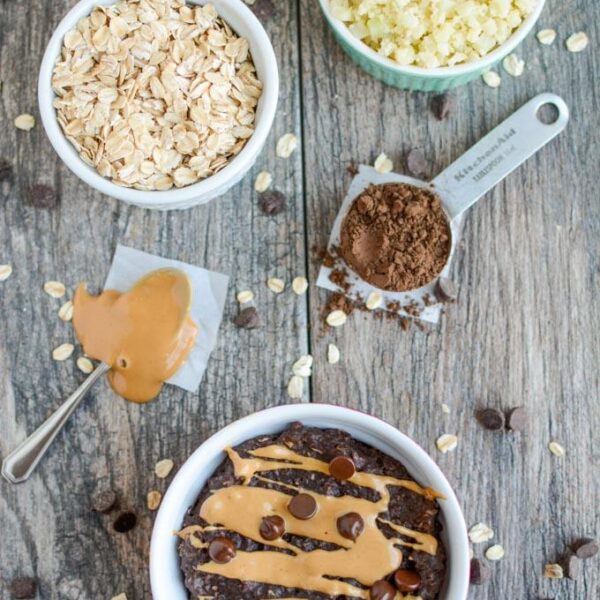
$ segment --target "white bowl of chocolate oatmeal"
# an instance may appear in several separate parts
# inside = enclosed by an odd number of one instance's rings
[[[469,582],[469,552],[466,525],[455,494],[439,468],[423,449],[391,425],[377,418],[348,408],[321,404],[299,404],[269,408],[236,421],[207,439],[181,467],[166,493],[156,519],[151,541],[150,568],[152,595],[155,600],[187,600],[191,574],[196,572],[194,558],[181,549],[184,544],[208,555],[197,568],[220,578],[220,589],[212,578],[198,583],[210,587],[217,598],[242,597],[255,598],[300,596],[308,598],[372,597],[375,585],[401,585],[409,561],[422,579],[423,589],[432,585],[430,574],[437,574],[441,581],[433,582],[434,592],[401,592],[400,597],[413,598],[422,597],[440,600],[465,600]],[[364,582],[366,569],[371,561],[347,554],[347,561],[327,554],[341,538],[330,538],[335,544],[317,548],[302,546],[313,534],[302,528],[318,526],[322,542],[334,534],[327,523],[340,512],[345,518],[360,512],[365,521],[353,538],[342,532],[339,518],[337,524],[339,534],[353,541],[363,547],[382,558],[373,564],[377,570],[401,550],[408,551],[408,559],[401,558],[386,579]],[[282,520],[262,519],[259,538],[253,531],[260,512],[277,506],[270,493],[279,498],[292,486],[287,478],[264,486],[265,478],[286,476],[287,464],[295,464],[293,472],[304,473],[305,482],[318,480],[330,490],[332,476],[366,492],[320,493],[308,482],[293,499],[312,494],[317,500],[318,510],[305,515],[307,507],[290,501],[283,522],[284,530],[277,532]],[[444,556],[443,569],[427,570],[436,556],[428,556],[420,545],[432,537],[390,522],[398,515],[398,497],[388,495],[387,486],[407,485],[405,510],[420,505],[413,499],[425,497],[437,507],[435,535]],[[296,543],[304,559],[322,565],[336,569],[335,580],[327,575],[314,587],[313,573],[307,573],[306,581],[285,564],[296,550]],[[247,576],[260,562],[254,552],[261,549],[259,539],[270,540],[269,545],[285,550],[276,557],[282,564],[263,572],[258,584]],[[351,452],[352,474],[340,474],[348,465],[337,465],[337,476],[332,466],[341,456],[334,452],[334,459],[318,460],[319,448],[308,449],[318,438],[345,449],[344,463],[349,455],[348,448],[358,448],[357,453]],[[402,533],[403,539],[387,539],[372,529],[376,520]],[[389,482],[394,467],[405,473],[406,479]],[[415,516],[416,522],[404,524],[424,532],[425,521]],[[205,527],[195,526],[196,511],[190,509],[199,507]],[[243,474],[244,483],[234,483],[228,460],[234,465],[235,478]],[[369,457],[377,457],[382,470],[374,469]],[[258,487],[244,487],[253,477],[258,478]],[[343,572],[358,568],[355,578]],[[303,439],[302,445],[289,443],[290,439]],[[391,544],[382,551],[377,545],[382,542]],[[220,537],[229,535],[235,546]],[[383,512],[391,521],[381,521]],[[286,573],[290,573],[290,586],[286,582]],[[236,580],[237,571],[246,575]],[[364,447],[367,459],[359,455]],[[224,481],[235,487],[221,487]],[[213,520],[224,526],[212,527]],[[320,458],[331,454],[331,447]],[[275,586],[265,590],[277,578]],[[345,513],[355,507],[356,513]],[[378,487],[384,477],[384,487]]]
[[[144,208],[167,210],[200,205],[224,193],[247,173],[261,152],[273,123],[278,97],[278,70],[273,48],[262,25],[242,0],[80,0],[61,21],[48,44],[40,70],[38,93],[42,123],[55,150],[72,172],[95,189],[107,195]]]

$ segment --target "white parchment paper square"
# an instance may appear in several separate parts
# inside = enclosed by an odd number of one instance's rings
[[[399,311],[401,315],[411,318],[417,318],[432,323],[438,323],[443,306],[439,303],[428,306],[424,306],[424,297],[428,294],[431,299],[435,299],[435,290],[437,278],[425,286],[409,292],[393,292],[382,290],[371,285],[359,277],[345,262],[340,259],[335,264],[344,268],[348,274],[346,281],[350,286],[348,290],[344,290],[331,281],[329,277],[333,269],[322,265],[319,271],[317,286],[335,292],[340,292],[352,299],[365,301],[371,292],[375,291],[380,293],[383,298],[383,309],[389,303],[397,302],[401,305],[408,305],[411,301],[415,301],[423,308],[418,318],[409,315],[403,310]],[[405,183],[419,187],[431,188],[427,182],[391,172],[383,174],[376,171],[372,166],[360,165],[357,174],[353,179],[336,217],[330,236],[327,249],[335,256],[334,248],[340,247],[340,232],[342,223],[355,198],[371,184],[398,183]],[[455,219],[451,224],[452,235],[456,245],[460,232],[461,219]],[[450,269],[452,254],[447,264],[438,277],[446,277]]]
[[[114,255],[112,264],[105,283],[105,289],[114,289],[120,292],[125,292],[141,278],[153,270],[170,267],[179,269],[187,274],[192,286],[192,303],[190,313],[199,329],[195,345],[187,360],[167,383],[172,384],[191,392],[198,389],[212,351],[216,343],[219,328],[222,318],[227,291],[229,277],[223,274],[214,272],[179,261],[160,257],[122,245],[118,245]]]

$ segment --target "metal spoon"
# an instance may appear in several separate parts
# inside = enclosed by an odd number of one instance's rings
[[[102,362],[50,417],[12,451],[3,459],[1,472],[5,479],[14,484],[24,482],[31,474],[47,450],[70,416],[77,407],[87,392],[98,379],[109,371],[110,367]]]

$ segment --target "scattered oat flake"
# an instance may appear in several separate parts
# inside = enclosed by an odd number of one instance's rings
[[[21,130],[30,131],[35,125],[35,118],[31,114],[25,113],[21,114],[15,118],[14,123],[15,127]]]
[[[493,88],[498,88],[501,83],[501,79],[499,75],[494,71],[486,71],[482,76],[483,81],[488,87]]]
[[[284,158],[288,158],[293,152],[297,146],[297,137],[291,133],[287,133],[280,138],[277,143],[276,150],[277,156]]]
[[[147,498],[147,506],[149,510],[153,511],[157,510],[159,506],[162,499],[162,493],[156,490],[148,491]]]
[[[285,283],[281,278],[272,277],[267,280],[267,285],[271,291],[277,294],[282,293],[285,287]]]
[[[162,459],[156,463],[155,468],[155,472],[156,476],[162,479],[166,478],[172,470],[174,466],[174,462],[170,459]]]
[[[340,352],[338,348],[334,343],[329,343],[327,351],[327,359],[330,364],[335,364],[339,362],[340,358]]]
[[[372,310],[379,308],[382,304],[383,300],[382,295],[378,292],[371,292],[369,295],[365,304],[367,309]]]
[[[569,52],[580,52],[586,49],[589,43],[589,38],[585,32],[577,32],[569,37],[566,41],[566,46]]]
[[[502,63],[504,70],[510,75],[514,77],[518,77],[523,74],[525,65],[524,61],[514,54],[511,54],[504,58]]]
[[[480,522],[470,528],[468,533],[470,541],[475,544],[482,543],[488,541],[494,537],[494,532],[486,523]]]
[[[121,593],[114,597],[110,599],[112,600],[127,600],[127,597],[125,593]]]
[[[94,370],[94,366],[92,362],[89,358],[81,356],[77,359],[76,363],[79,370],[86,374],[90,374]]]
[[[261,171],[258,175],[255,181],[254,187],[257,192],[263,192],[267,190],[270,186],[272,182],[272,175],[267,171]]]
[[[74,307],[72,302],[73,301],[69,300],[63,304],[60,308],[58,312],[58,317],[62,320],[67,322],[72,320],[74,311]]]
[[[389,159],[385,153],[381,153],[376,159],[374,163],[374,167],[376,171],[383,174],[392,171],[393,167],[393,162]]]
[[[0,265],[0,281],[4,281],[8,279],[11,275],[13,271],[12,266],[8,264],[2,264],[4,265]]]
[[[536,36],[539,42],[544,45],[550,45],[556,40],[557,32],[553,29],[544,29],[537,32]]]
[[[450,408],[446,403],[442,403],[441,407],[444,414],[450,414]]]
[[[63,361],[69,358],[73,354],[74,348],[73,344],[68,343],[64,343],[57,347],[52,351],[52,358],[57,361]]]
[[[486,550],[485,555],[488,560],[497,561],[504,557],[505,552],[502,546],[498,544],[492,546]]]
[[[558,457],[562,457],[565,453],[565,449],[562,445],[555,441],[551,441],[548,446],[549,449],[551,453]]]
[[[347,316],[345,312],[339,309],[331,312],[327,315],[326,322],[329,326],[336,327],[342,326],[347,320]]]
[[[247,5],[251,6],[255,4],[256,0],[244,0],[244,1]]]
[[[302,398],[303,394],[303,387],[304,385],[302,377],[297,375],[293,375],[290,379],[287,387],[287,391],[290,398],[297,399]]]
[[[313,357],[310,355],[303,355],[293,364],[292,368],[293,374],[302,377],[310,377],[312,374]]]
[[[66,288],[61,282],[55,281],[47,281],[43,287],[44,291],[50,296],[54,298],[60,298],[64,296],[66,292]]]
[[[307,291],[308,287],[308,282],[306,278],[302,276],[299,276],[293,279],[292,286],[293,292],[299,295],[303,295]]]
[[[561,565],[555,563],[551,563],[544,566],[544,577],[552,579],[562,579],[564,575],[563,569]]]
[[[243,290],[245,291],[240,291],[237,295],[237,300],[240,304],[244,304],[249,302],[253,300],[254,299],[254,295],[252,291],[248,290]]]
[[[446,453],[453,450],[457,447],[458,439],[456,435],[450,434],[442,434],[436,441],[436,445],[439,451],[443,453]]]

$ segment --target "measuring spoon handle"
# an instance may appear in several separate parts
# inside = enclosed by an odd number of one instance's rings
[[[510,173],[563,130],[569,119],[569,110],[563,99],[553,93],[543,93],[529,101],[498,126],[435,178],[432,182],[442,199],[451,220],[457,217]],[[538,109],[545,104],[552,104],[558,112],[558,119],[550,124],[543,123],[538,117]]]
[[[2,474],[10,483],[19,483],[25,481],[31,474],[54,439],[91,386],[111,368],[102,362],[87,378],[48,419],[10,453],[6,457],[2,463]]]

